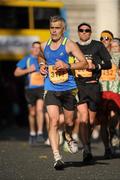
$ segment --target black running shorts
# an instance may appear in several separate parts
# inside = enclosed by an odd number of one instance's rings
[[[99,83],[85,83],[83,84],[79,84],[78,87],[78,104],[88,103],[86,104],[88,104],[88,108],[92,111],[96,111],[97,110],[97,106],[100,101],[101,97],[100,91],[100,87]]]
[[[75,98],[77,91],[77,89],[71,89],[73,90],[62,91],[58,92],[60,91],[46,91],[45,96],[45,102],[46,106],[51,105],[55,105],[65,108],[66,110],[73,111],[75,109],[76,103],[76,98]]]
[[[37,100],[39,99],[43,99],[44,93],[44,88],[42,87],[37,88],[25,89],[25,96],[28,104],[31,105],[35,105]]]

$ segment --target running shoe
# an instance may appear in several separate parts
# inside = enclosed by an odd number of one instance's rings
[[[64,150],[71,153],[75,153],[78,152],[78,143],[74,140],[73,139],[70,135],[65,133],[66,132],[63,132],[63,136],[65,143],[64,141],[63,150]]]
[[[64,161],[63,163],[62,159],[60,159],[54,162],[54,168],[57,170],[63,170],[64,168]]]
[[[43,143],[44,141],[43,134],[39,134],[38,136],[37,134],[37,140],[36,138],[37,143]]]
[[[119,139],[115,134],[114,137],[112,139],[112,146],[114,147],[116,147],[114,146],[119,147],[119,143],[120,143]]]
[[[72,136],[73,140],[77,142],[78,144],[80,141],[79,137],[77,133],[73,133]]]
[[[45,145],[50,146],[50,141],[48,137],[44,143]]]
[[[37,136],[34,136],[30,135],[29,138],[29,145],[34,146],[37,144],[36,137]]]
[[[107,159],[111,159],[113,155],[111,148],[107,148],[105,149],[104,158]]]
[[[83,163],[88,164],[92,163],[94,160],[92,154],[92,153],[84,151],[83,152]]]

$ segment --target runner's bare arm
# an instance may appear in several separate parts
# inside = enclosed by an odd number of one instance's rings
[[[46,75],[47,73],[47,68],[46,61],[44,55],[43,56],[41,59],[39,65],[40,63],[40,72],[42,75]],[[47,42],[43,42],[42,44],[41,42],[41,50],[42,54],[44,54],[44,50]]]
[[[41,64],[45,64],[46,63],[44,55],[44,50],[47,42],[42,42],[41,45],[41,52],[39,58],[40,65]]]
[[[14,72],[14,76],[19,77],[17,76],[22,76],[35,71],[35,65],[33,63],[31,66],[25,69],[20,69],[22,68],[17,67]]]

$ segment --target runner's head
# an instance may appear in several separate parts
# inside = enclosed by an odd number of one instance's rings
[[[91,26],[87,23],[82,23],[78,25],[78,34],[80,41],[85,42],[89,40],[91,36],[92,31]]]
[[[31,54],[34,56],[38,56],[40,54],[41,46],[40,42],[38,41],[36,41],[32,43]]]
[[[118,38],[113,38],[111,41],[111,52],[116,53],[120,52],[120,39]]]
[[[111,40],[113,39],[113,33],[112,32],[108,30],[104,30],[103,32],[102,30],[100,37],[100,41],[104,44],[107,49],[111,48],[110,47]]]
[[[64,18],[58,16],[54,16],[50,18],[50,29],[51,39],[56,42],[60,40],[64,35],[64,33],[66,29],[66,23],[64,19]]]

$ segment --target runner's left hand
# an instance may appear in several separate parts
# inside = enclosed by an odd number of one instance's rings
[[[61,60],[57,59],[57,60],[54,67],[57,71],[61,70],[65,70],[69,68],[69,65]]]

